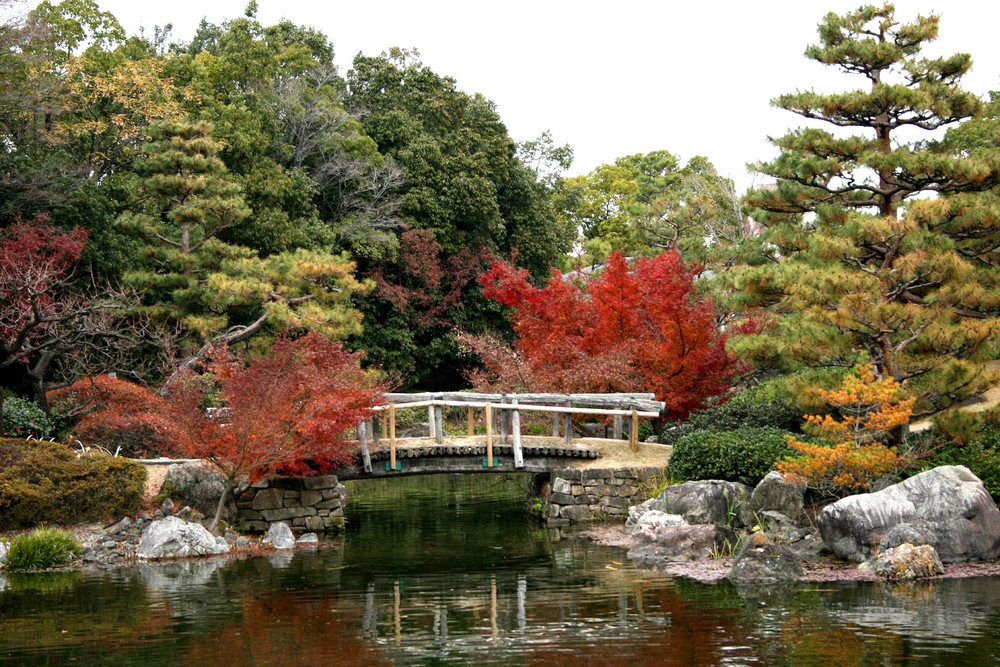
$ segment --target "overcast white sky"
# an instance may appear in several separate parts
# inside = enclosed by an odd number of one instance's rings
[[[282,17],[323,30],[335,43],[338,68],[345,73],[356,53],[376,54],[392,46],[418,47],[424,63],[440,74],[453,76],[462,90],[482,93],[494,101],[514,140],[528,140],[549,128],[558,143],[570,142],[576,155],[571,174],[583,173],[623,155],[665,149],[685,159],[704,154],[742,189],[754,181],[745,165],[774,155],[766,140],[802,123],[793,114],[769,107],[770,98],[796,89],[839,90],[862,85],[856,78],[834,75],[832,70],[802,57],[806,45],[816,42],[816,26],[827,11],[842,13],[862,5],[861,0],[772,0],[660,1],[570,2],[560,0],[450,1],[383,0],[376,2],[332,0],[325,2],[259,0],[259,19],[268,25]],[[964,86],[980,95],[1000,88],[1000,3],[995,0],[897,0],[896,19],[911,20],[918,14],[941,13],[940,37],[926,53],[941,56],[959,51],[971,53],[975,64]],[[189,39],[203,16],[213,23],[242,14],[247,0],[149,2],[145,0],[98,0],[101,7],[115,14],[130,33],[172,22],[174,39]]]

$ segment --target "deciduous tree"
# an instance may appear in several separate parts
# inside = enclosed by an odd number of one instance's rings
[[[87,233],[80,229],[65,232],[50,226],[43,215],[30,222],[19,222],[6,229],[0,237],[0,370],[13,370],[26,380],[37,403],[46,408],[46,393],[56,384],[71,382],[81,375],[120,369],[136,364],[131,356],[146,335],[144,320],[136,316],[137,299],[133,293],[105,286],[86,289],[75,281],[74,270],[86,243]],[[2,395],[0,391],[0,417],[2,413]]]
[[[307,458],[318,457],[334,463],[350,463],[355,452],[345,438],[346,432],[368,414],[380,388],[359,368],[360,355],[347,352],[339,342],[332,342],[313,331],[298,339],[279,337],[268,354],[245,362],[224,348],[215,350],[206,368],[208,376],[200,376],[189,369],[171,385],[167,397],[169,413],[186,436],[180,440],[181,450],[188,456],[210,460],[221,470],[226,480],[226,487],[211,525],[215,527],[229,495],[241,480],[258,478],[279,467]],[[205,409],[210,395],[222,405],[220,413],[208,414]]]
[[[682,417],[724,391],[735,362],[725,351],[725,335],[716,329],[713,302],[694,293],[695,268],[686,265],[676,250],[650,258],[639,258],[631,268],[619,252],[611,255],[604,270],[582,286],[563,278],[557,271],[544,289],[529,285],[526,272],[498,262],[480,279],[486,296],[514,309],[514,329],[517,336],[512,355],[504,355],[491,340],[476,342],[489,375],[479,377],[480,384],[505,383],[518,379],[536,390],[600,392],[649,390],[666,403],[665,415],[670,418]]]

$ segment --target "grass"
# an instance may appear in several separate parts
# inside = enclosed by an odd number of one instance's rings
[[[40,528],[14,538],[11,542],[7,558],[7,570],[28,570],[49,568],[66,564],[81,553],[81,547],[71,533],[57,528]]]

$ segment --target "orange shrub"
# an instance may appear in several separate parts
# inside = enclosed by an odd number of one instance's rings
[[[819,390],[819,394],[836,410],[837,416],[806,415],[805,431],[824,442],[820,444],[805,442],[790,436],[788,445],[802,455],[780,461],[777,465],[779,472],[800,475],[814,488],[835,493],[839,491],[857,492],[867,490],[876,479],[906,465],[895,449],[880,442],[891,430],[908,423],[913,409],[914,399],[905,395],[901,386],[892,378],[878,378],[872,366],[866,363],[845,378],[840,388],[831,391]]]

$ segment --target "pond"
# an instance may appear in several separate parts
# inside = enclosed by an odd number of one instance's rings
[[[0,664],[162,665],[367,664],[657,664],[680,665],[739,664],[795,665],[916,664],[1000,664],[1000,578],[945,580],[897,589],[870,583],[804,585],[781,597],[746,598],[727,584],[705,585],[632,567],[620,549],[598,546],[567,533],[547,530],[529,521],[524,506],[526,478],[516,476],[474,475],[404,478],[353,483],[348,530],[343,543],[320,549],[241,559],[138,565],[109,572],[81,572],[9,576],[0,597]]]

